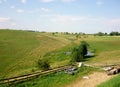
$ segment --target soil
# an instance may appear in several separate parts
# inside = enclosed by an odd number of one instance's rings
[[[96,72],[90,75],[82,77],[84,78],[79,78],[78,80],[73,83],[72,83],[65,87],[95,87],[101,83],[107,81],[105,80],[109,80],[109,79],[114,76],[110,75],[112,76],[108,76],[106,73],[102,72]]]

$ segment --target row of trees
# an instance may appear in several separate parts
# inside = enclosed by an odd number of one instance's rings
[[[85,33],[79,32],[80,33],[75,32],[77,33],[64,32],[52,32],[52,35],[58,34],[69,35],[85,35]]]
[[[96,34],[94,35],[103,36],[107,36],[105,35],[114,36],[120,36],[120,32],[116,32],[115,31],[111,32],[109,34],[107,33],[99,32]]]
[[[112,32],[111,31],[110,36],[120,36],[120,33],[118,32]]]

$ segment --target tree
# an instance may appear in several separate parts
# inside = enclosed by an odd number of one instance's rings
[[[77,62],[75,61],[79,62],[80,60],[79,55],[79,51],[78,47],[74,47],[72,51],[72,57],[71,62]]]
[[[76,34],[76,38],[78,41],[79,36],[80,35]]]
[[[48,70],[50,68],[50,64],[48,60],[46,59],[39,59],[37,63],[39,68],[43,70]]]
[[[85,55],[86,55],[88,50],[87,49],[88,43],[84,41],[83,42],[82,40],[80,45],[73,48],[72,53],[72,57],[71,62],[78,62],[82,61],[85,57]]]
[[[107,35],[107,33],[104,34]]]
[[[90,45],[86,42],[85,41],[81,41],[81,49],[83,52],[83,56],[85,56],[86,55],[88,50],[87,51],[87,47]]]
[[[119,36],[120,34],[119,32],[112,32],[111,31],[110,36]]]
[[[52,31],[52,35],[55,35],[54,31],[53,33]]]
[[[104,36],[104,33],[100,32],[98,32],[97,35],[100,36]]]

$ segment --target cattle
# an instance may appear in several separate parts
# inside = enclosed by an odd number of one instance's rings
[[[107,74],[110,75],[114,75],[120,73],[120,66],[116,66],[112,68],[112,69],[107,71]]]

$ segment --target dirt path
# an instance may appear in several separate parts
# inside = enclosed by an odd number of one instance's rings
[[[88,76],[84,76],[84,78],[81,78],[76,81],[76,82],[69,84],[71,85],[65,86],[68,87],[94,87],[99,84],[111,78],[112,77],[114,76],[109,76],[105,73],[101,72],[96,72]]]

